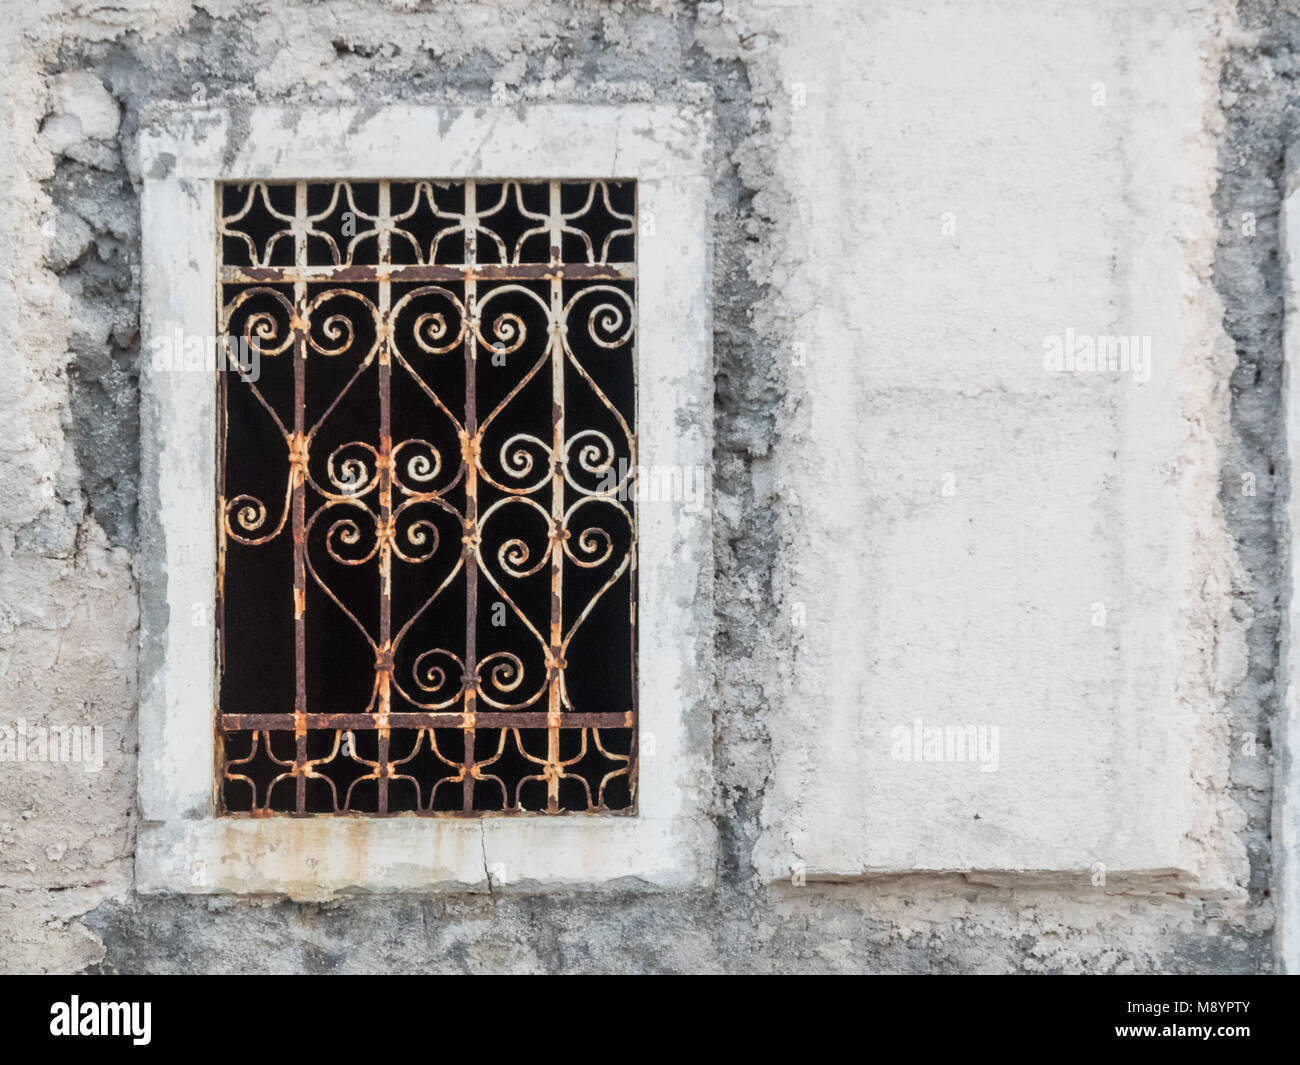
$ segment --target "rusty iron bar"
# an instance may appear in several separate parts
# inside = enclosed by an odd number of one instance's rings
[[[293,768],[296,795],[295,811],[306,811],[307,728],[305,723],[306,705],[306,526],[305,503],[307,447],[305,436],[305,396],[308,341],[307,282],[298,278],[294,283],[294,365],[294,427],[289,449],[293,499],[293,595],[295,654],[295,756]],[[306,233],[295,228],[294,235],[295,267],[303,268],[307,261]],[[306,216],[307,187],[304,181],[295,185],[295,217]]]
[[[219,727],[228,732],[259,730],[292,730],[297,720],[296,714],[236,714],[221,714]],[[439,713],[392,712],[388,717],[392,729],[434,728],[464,728],[467,715],[460,711]],[[617,713],[591,712],[560,714],[560,727],[569,729],[586,728],[632,728],[636,722],[633,712]],[[306,713],[305,718],[307,729],[358,729],[374,727],[375,718],[373,714],[325,713]],[[492,712],[490,720],[493,727],[547,728],[553,716],[548,712]]]
[[[377,723],[379,742],[377,774],[378,814],[387,815],[389,802],[391,686],[394,660],[391,626],[393,511],[392,507],[391,362],[389,345],[391,340],[391,289],[389,279],[380,277],[378,310],[384,329],[378,340],[380,431],[379,457],[377,461],[379,504],[380,629],[376,673],[379,688]],[[387,264],[390,258],[392,217],[390,183],[380,180],[378,216],[378,259],[381,266]]]
[[[562,261],[562,210],[559,184],[553,182],[549,189],[548,234],[553,275],[549,283],[552,333],[548,340],[551,357],[552,379],[552,471],[551,504],[552,534],[559,535],[564,531],[564,471],[560,460],[565,448],[564,361],[559,329],[563,308],[563,282],[555,269]],[[547,808],[550,813],[559,810],[561,675],[563,668],[563,553],[557,540],[551,551],[550,647],[547,654],[548,690],[547,760],[544,770],[547,786]]]
[[[219,279],[226,284],[261,284],[297,282],[366,283],[388,282],[531,281],[571,280],[578,281],[609,281],[635,279],[635,265],[630,263],[580,264],[561,263],[390,265],[355,265],[338,267],[306,266],[296,268],[235,266],[221,266]]]
[[[478,457],[477,392],[477,343],[479,316],[477,304],[478,272],[471,271],[464,277],[464,298],[470,326],[464,345],[465,376],[464,431],[462,438],[463,457],[466,467],[465,540],[464,550],[466,575],[465,628],[466,633],[465,674],[467,678],[475,677],[478,669],[477,652],[478,530],[477,494]],[[464,697],[462,811],[468,815],[473,813],[476,778],[477,684],[466,686]],[[465,225],[464,230],[464,262],[472,268],[477,262],[477,188],[474,182],[467,182],[464,194]]]

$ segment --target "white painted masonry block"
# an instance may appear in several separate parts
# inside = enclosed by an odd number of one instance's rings
[[[1241,630],[1222,600],[1233,551],[1219,513],[1216,443],[1206,425],[1226,410],[1214,388],[1231,363],[1209,277],[1217,223],[1210,209],[1215,141],[1203,130],[1210,82],[1195,61],[1199,24],[1153,13],[1134,61],[1115,13],[1078,6],[1041,25],[990,4],[979,7],[979,43],[972,46],[969,8],[889,5],[838,52],[853,62],[811,62],[831,26],[814,12],[786,27],[787,76],[804,84],[803,99],[784,116],[788,186],[811,208],[800,220],[808,253],[794,274],[805,312],[792,328],[806,340],[807,364],[794,370],[777,466],[781,497],[789,502],[776,612],[804,603],[806,624],[789,626],[785,688],[771,694],[774,756],[755,861],[765,878],[843,878],[924,870],[1033,872],[1088,888],[1096,871],[1236,893],[1245,853],[1227,826],[1237,814],[1218,792],[1227,785],[1226,678],[1243,665]],[[937,760],[926,760],[926,729],[972,726],[987,746],[961,762],[940,743]],[[1115,335],[1151,361],[1099,373],[1085,358]],[[1068,346],[1084,364],[1050,373],[1044,356]],[[919,718],[922,761],[912,746]]]
[[[1288,525],[1290,534],[1291,588],[1282,668],[1286,683],[1283,711],[1276,725],[1274,746],[1278,753],[1275,776],[1274,820],[1278,867],[1278,953],[1287,974],[1300,973],[1300,685],[1300,638],[1300,583],[1295,564],[1300,555],[1300,500],[1294,487],[1294,476],[1300,468],[1300,165],[1300,146],[1292,146],[1289,161],[1291,165],[1282,218],[1282,240],[1286,278],[1285,309],[1285,395],[1288,450],[1293,485],[1288,507]]]

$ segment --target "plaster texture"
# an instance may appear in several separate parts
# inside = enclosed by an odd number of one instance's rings
[[[1278,722],[1289,576],[1279,213],[1287,184],[1300,30],[1297,4],[1218,0],[837,3],[352,0],[264,5],[237,0],[30,1],[8,13],[0,34],[6,81],[0,219],[0,717],[104,727],[105,765],[0,764],[0,968],[10,971],[490,971],[1265,972],[1277,969],[1275,811],[1286,804]],[[149,894],[139,880],[141,635],[174,623],[145,564],[159,530],[141,517],[152,443],[141,427],[141,135],[184,108],[220,108],[237,145],[259,109],[462,107],[517,116],[548,104],[677,107],[709,118],[707,248],[712,328],[711,652],[696,659],[712,755],[703,813],[716,846],[708,885],[647,893],[615,883],[519,892],[473,891],[307,897]],[[1043,359],[1065,338],[1149,337],[1149,370],[1050,372]],[[998,728],[997,763],[896,757],[918,716],[923,726]]]

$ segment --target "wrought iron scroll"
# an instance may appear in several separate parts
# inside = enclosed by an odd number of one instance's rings
[[[382,181],[225,184],[219,190],[219,326],[228,343],[246,344],[254,356],[220,378],[218,796],[223,814],[466,815],[634,812],[637,788],[635,422],[635,187],[632,181]]]

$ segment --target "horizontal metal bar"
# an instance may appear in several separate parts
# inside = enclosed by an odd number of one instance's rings
[[[455,282],[469,280],[483,281],[630,280],[635,279],[635,263],[595,264],[555,264],[537,263],[506,265],[445,264],[427,265],[285,266],[281,267],[221,266],[221,282],[240,284],[273,284],[298,282],[345,283]]]
[[[469,810],[446,810],[392,811],[380,816],[390,818],[455,819],[522,818],[536,819],[561,816],[567,818],[638,817],[638,806],[635,802],[628,807],[616,809],[596,807],[585,810],[563,810],[558,812],[512,807]],[[252,810],[223,811],[222,816],[233,819],[267,819],[283,816],[305,819],[316,818],[348,818],[374,820],[377,815],[373,812],[353,810],[293,812],[258,807]]]
[[[221,729],[227,732],[259,730],[276,730],[293,731],[297,717],[292,713],[275,714],[227,714],[221,716]],[[460,712],[437,712],[415,713],[399,712],[389,714],[387,719],[389,728],[463,728],[465,715]],[[546,728],[550,719],[546,712],[495,712],[488,709],[476,713],[476,725],[480,728],[509,727],[532,728]],[[321,714],[309,713],[305,715],[307,729],[334,729],[373,730],[379,728],[378,717],[372,714]],[[634,727],[634,715],[630,712],[620,713],[561,713],[559,728],[595,727],[602,728]]]

